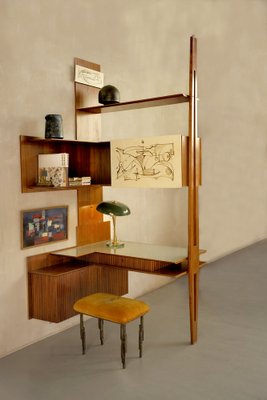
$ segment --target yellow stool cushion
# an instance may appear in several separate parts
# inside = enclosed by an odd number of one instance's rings
[[[141,301],[133,299],[121,297],[116,295],[105,293],[97,293],[84,297],[75,302],[73,309],[80,314],[84,314],[101,319],[121,324],[125,324],[147,313],[151,308],[145,303]]]

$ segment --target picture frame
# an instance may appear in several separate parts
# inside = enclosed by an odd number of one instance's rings
[[[102,88],[104,84],[104,74],[101,72],[76,64],[75,67],[75,75],[74,80],[76,83],[80,83],[86,85],[95,87],[100,88]]]
[[[21,249],[54,243],[54,242],[68,239],[68,206],[64,205],[65,206],[60,206],[39,208],[21,211]]]
[[[182,158],[181,147],[182,136],[178,134],[174,135],[156,136],[149,136],[140,138],[122,139],[116,139],[111,141],[111,183],[112,187],[161,188],[178,188],[182,187]]]

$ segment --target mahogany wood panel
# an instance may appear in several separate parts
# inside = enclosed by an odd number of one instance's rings
[[[132,257],[127,257],[123,256],[95,253],[94,254],[79,258],[82,259],[99,264],[103,264],[120,267],[128,268],[132,270],[152,272],[164,267],[168,266],[170,264],[166,262],[154,260],[150,260]]]
[[[101,142],[99,143],[90,143],[86,156],[89,163],[90,171],[90,175],[92,179],[92,183],[97,184],[101,184],[103,185],[111,183],[111,177],[110,154],[110,142]]]
[[[129,267],[125,268],[126,267],[120,267],[112,265],[111,267],[110,265],[98,264],[103,268],[107,268],[110,270],[124,270],[148,274],[152,275],[156,275],[168,277],[179,278],[188,274],[188,262],[187,261],[177,264],[170,264],[159,269],[153,271],[149,271],[137,270],[133,268]],[[199,268],[200,267],[201,268],[207,264],[204,262],[200,262]]]
[[[31,273],[29,277],[31,295],[32,299],[30,310],[30,318],[34,318],[52,322],[60,322],[74,315],[73,305],[75,301],[84,296],[94,293],[98,291],[98,287],[97,283],[99,279],[98,277],[99,267],[91,266],[72,269],[70,271],[61,273],[45,273],[41,274],[36,271]]]
[[[73,268],[61,265],[57,267],[48,267],[41,271],[37,270],[29,273],[29,291],[30,295],[29,310],[29,317],[52,322],[59,322],[71,317],[75,314],[73,307],[74,302],[80,298],[93,293],[103,291],[120,295],[128,293],[128,271],[119,270],[113,271],[112,268],[106,268],[94,265]]]
[[[44,254],[39,254],[32,256],[27,257],[27,271],[30,272],[58,265],[63,265],[66,263],[73,266],[77,266],[84,265],[84,262],[83,262],[79,260],[70,260],[70,258],[65,256],[56,256],[50,253],[42,253]]]
[[[28,276],[29,312],[29,318],[34,318],[52,322],[59,322],[71,317],[75,314],[73,307],[74,302],[80,298],[95,292],[104,291],[120,295],[128,293],[128,270],[119,270],[113,271],[111,266],[109,268],[96,265],[90,264],[84,260],[78,260],[67,257],[56,256],[46,253],[34,256],[30,256],[27,260]]]
[[[119,295],[123,295],[128,293],[128,270],[117,269],[110,267],[100,266],[98,289],[99,292],[104,292]]]
[[[43,154],[60,153],[65,152],[69,154],[69,176],[76,177],[87,176],[91,176],[92,184],[101,185],[111,185],[110,156],[110,143],[106,142],[96,143],[67,140],[48,139],[38,138],[27,136],[20,136],[21,167],[21,178],[22,192],[50,190],[58,190],[58,188],[44,187],[36,187],[38,176],[38,154]],[[72,189],[77,189],[77,187],[64,187],[59,190]],[[87,190],[83,186],[81,190]]]
[[[36,185],[37,181],[38,171],[38,160],[37,156],[41,153],[52,153],[53,151],[51,147],[51,141],[48,142],[31,140],[31,137],[20,136],[20,145],[21,167],[21,180],[22,192],[27,192],[31,187]]]

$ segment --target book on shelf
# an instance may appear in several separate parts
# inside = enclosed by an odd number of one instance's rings
[[[38,154],[38,183],[39,185],[59,187],[63,187],[68,186],[68,177],[69,157],[69,153],[55,153],[51,154]]]
[[[91,177],[69,177],[69,186],[81,186],[90,185],[91,183]]]

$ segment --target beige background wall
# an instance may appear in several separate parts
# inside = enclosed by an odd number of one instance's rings
[[[267,96],[267,2],[263,0],[78,0],[1,0],[0,31],[1,50],[0,55],[0,142],[1,177],[0,218],[0,355],[4,355],[26,345],[77,323],[76,317],[57,325],[35,320],[27,320],[27,281],[25,260],[27,256],[61,248],[62,243],[25,250],[20,250],[20,210],[29,208],[68,204],[70,225],[69,238],[64,247],[75,245],[75,228],[77,221],[75,192],[20,194],[19,134],[44,136],[44,116],[49,113],[63,114],[65,138],[74,138],[73,58],[78,57],[101,64],[106,83],[112,83],[120,89],[122,100],[156,96],[188,91],[189,36],[195,34],[199,40],[199,131],[203,139],[203,186],[200,190],[200,223],[201,247],[208,249],[207,259],[213,259],[250,244],[267,236]],[[119,221],[119,236],[124,239],[155,243],[186,244],[186,190],[123,190],[105,189],[105,198],[123,200],[131,207],[132,215]],[[162,110],[133,112],[106,117],[103,121],[103,139],[160,134],[187,133],[187,107],[183,105]],[[130,282],[130,294],[136,296],[167,281],[131,273]]]

